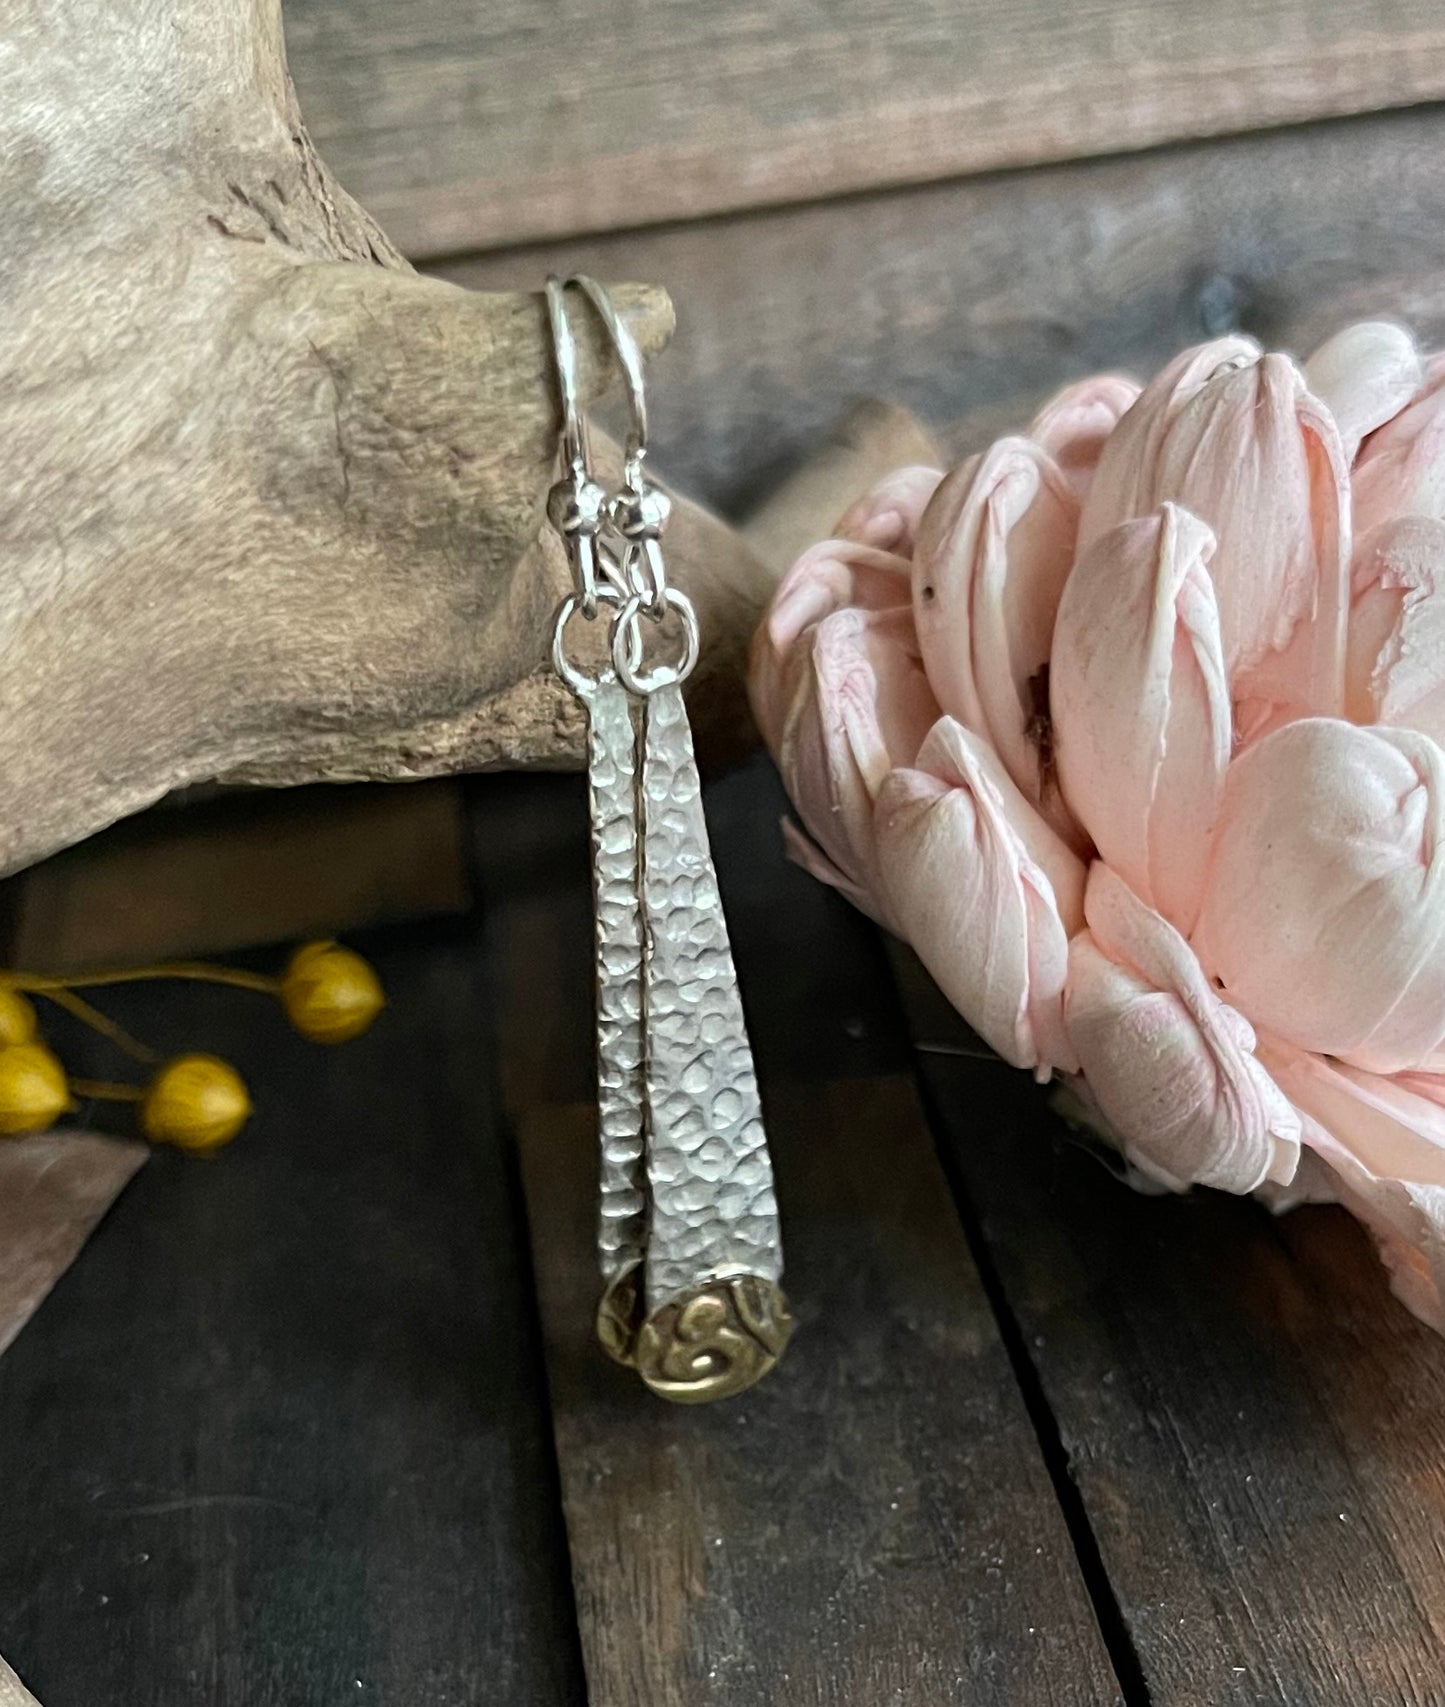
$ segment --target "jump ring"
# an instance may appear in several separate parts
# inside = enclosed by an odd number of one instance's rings
[[[575,695],[582,698],[597,688],[602,676],[591,677],[576,668],[566,656],[564,642],[566,628],[574,616],[581,613],[587,621],[593,619],[586,613],[584,595],[575,591],[562,599],[554,615],[551,646],[551,659],[554,670]],[[607,581],[598,581],[593,588],[594,599],[623,607],[632,600],[624,600],[622,594]]]
[[[700,646],[700,629],[695,609],[688,596],[668,585],[663,592],[664,609],[676,611],[682,619],[684,630],[682,655],[675,665],[657,667],[647,672],[642,672],[643,640],[639,619],[646,607],[648,594],[634,591],[619,607],[611,626],[611,656],[613,668],[621,684],[634,694],[645,697],[666,686],[679,684],[687,678],[697,663]]]

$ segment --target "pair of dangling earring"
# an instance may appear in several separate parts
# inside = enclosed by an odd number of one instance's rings
[[[777,1363],[793,1326],[781,1286],[782,1258],[778,1211],[756,1080],[708,838],[682,686],[699,656],[699,623],[691,602],[667,581],[661,541],[671,505],[646,474],[648,421],[641,354],[604,288],[581,276],[547,280],[546,299],[559,398],[561,478],[549,494],[548,515],[566,547],[574,584],[553,616],[552,664],[586,710],[595,923],[600,1184],[597,1243],[603,1286],[596,1327],[604,1348],[664,1398],[700,1403],[744,1391]],[[630,416],[620,483],[610,492],[596,480],[577,385],[576,348],[568,315],[568,287],[574,287],[607,333],[625,380]],[[574,619],[594,623],[609,611],[605,662],[591,671],[567,652]]]

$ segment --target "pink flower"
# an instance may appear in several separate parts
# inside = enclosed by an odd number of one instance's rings
[[[1217,827],[1207,889],[1194,939],[1201,961],[1227,994],[1259,1026],[1297,1045],[1375,1071],[1440,1070],[1445,1032],[1445,752],[1429,736],[1380,726],[1360,727],[1337,719],[1308,719],[1280,728],[1240,756],[1230,768]]]
[[[1073,939],[1065,1013],[1092,1098],[1121,1139],[1125,1156],[1144,1173],[1176,1191],[1196,1182],[1245,1194],[1269,1180],[1288,1182],[1294,1175],[1299,1146],[1300,1118],[1253,1053],[1256,1039],[1249,1022],[1214,994],[1184,936],[1142,902],[1109,866],[1096,862],[1089,875],[1086,903],[1087,929]]]
[[[1348,599],[1349,490],[1341,433],[1322,403],[1308,391],[1299,369],[1283,354],[1262,355],[1251,340],[1233,337],[1184,353],[1151,382],[1105,445],[1081,520],[1080,545],[1085,547],[1110,528],[1171,501],[1206,522],[1216,539],[1211,575],[1217,588],[1222,647],[1236,695],[1298,712],[1337,712],[1342,708],[1345,622]]]
[[[1122,415],[1134,404],[1141,390],[1137,383],[1124,376],[1108,374],[1089,378],[1066,387],[1040,411],[1028,429],[1027,437],[1050,455],[1081,501],[1092,481],[1103,447]]]
[[[910,567],[905,557],[842,537],[814,547],[802,556],[784,580],[752,645],[750,680],[754,713],[810,838],[790,832],[790,851],[815,875],[837,887],[881,922],[889,922],[877,877],[872,825],[874,798],[892,767],[911,761],[939,712],[922,667],[910,612]],[[890,535],[898,544],[910,539],[921,501],[911,470],[906,480],[884,484],[874,504],[871,496],[845,517],[858,532]]]
[[[915,562],[927,571],[914,577],[914,610],[921,653],[930,682],[943,710],[988,740],[1016,784],[1072,843],[1082,839],[1058,793],[1047,787],[1034,721],[1047,715],[1047,675],[1040,675],[1049,659],[1058,604],[1072,561],[1080,511],[1074,490],[1048,452],[1027,439],[1005,439],[943,479],[921,524]]]
[[[1361,448],[1352,475],[1357,531],[1363,536],[1384,521],[1406,513],[1445,520],[1445,361],[1438,355],[1425,362],[1421,387],[1394,416],[1382,422]]]
[[[911,560],[921,517],[944,475],[940,470],[924,466],[908,466],[895,471],[845,512],[833,531],[839,538],[877,547]]]
[[[1083,553],[1067,583],[1052,655],[1051,690],[1058,772],[1063,793],[1098,850],[1147,902],[1189,930],[1199,909],[1205,863],[1231,752],[1232,721],[1216,597],[1209,571],[1215,544],[1211,531],[1188,512],[1166,503],[1158,512],[1111,529]]]
[[[947,716],[934,726],[911,767],[894,770],[878,793],[876,815],[879,868],[889,913],[948,995],[984,1039],[1013,1065],[1034,1069],[1045,1079],[1053,1067],[1073,1067],[1074,1053],[1063,1024],[1062,1005],[1070,931],[1078,928],[1084,870],[1078,859],[1024,800],[988,745]],[[952,882],[938,883],[940,869],[952,873]]]
[[[1142,390],[1112,375],[1075,383],[1041,411],[1025,436],[1005,438],[951,472],[902,469],[848,511],[835,539],[807,551],[784,582],[752,651],[756,713],[806,831],[789,830],[796,857],[909,940],[959,1011],[1005,1059],[1042,1077],[1063,1072],[1139,1173],[1173,1190],[1201,1183],[1286,1204],[1320,1198],[1343,1202],[1372,1227],[1404,1301],[1445,1332],[1445,357],[1423,360],[1399,327],[1367,322],[1330,339],[1303,367],[1236,337],[1183,353]]]
[[[1385,520],[1362,539],[1356,551],[1346,670],[1347,714],[1358,723],[1379,722],[1420,730],[1439,740],[1445,737],[1445,679],[1438,663],[1445,643],[1445,547],[1445,522],[1418,515],[1404,515]]]

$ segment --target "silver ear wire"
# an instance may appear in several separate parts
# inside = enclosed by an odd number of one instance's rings
[[[547,508],[548,518],[565,543],[573,571],[576,607],[589,622],[598,614],[598,567],[607,568],[598,540],[606,520],[608,493],[592,478],[586,419],[581,410],[578,391],[576,348],[565,303],[565,284],[550,275],[545,283],[545,301],[551,335],[561,418],[560,446],[565,473],[548,493]]]
[[[569,468],[586,471],[588,460],[586,429],[578,394],[576,346],[565,304],[565,284],[554,275],[549,275],[545,282],[545,300],[554,356],[554,366],[561,409],[561,435],[563,459]]]
[[[590,276],[577,274],[566,282],[576,285],[585,295],[599,316],[616,352],[625,380],[631,418],[625,453],[626,465],[640,464],[646,453],[648,436],[648,418],[642,357],[635,339],[617,311],[606,289]]]
[[[575,275],[566,282],[578,286],[596,312],[611,341],[625,380],[631,420],[625,446],[621,487],[608,499],[608,522],[626,546],[625,570],[630,591],[637,596],[637,608],[659,622],[669,609],[668,589],[660,539],[670,515],[671,501],[666,493],[648,482],[643,468],[648,446],[648,420],[643,363],[639,347],[604,287],[588,275]]]

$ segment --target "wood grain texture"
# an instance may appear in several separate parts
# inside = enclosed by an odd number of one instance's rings
[[[579,264],[606,277],[628,271],[665,282],[678,309],[677,336],[651,369],[659,458],[676,481],[729,513],[741,513],[809,455],[859,396],[886,396],[910,408],[956,451],[1023,424],[1041,397],[1078,374],[1119,366],[1146,374],[1186,344],[1239,327],[1278,347],[1306,348],[1354,316],[1402,316],[1430,339],[1445,341],[1445,112],[1422,110],[949,185],[589,242],[530,249],[444,268],[446,276],[481,286],[516,286]]]
[[[469,903],[464,867],[461,793],[455,781],[439,780],[402,789],[383,785],[289,790],[260,795],[233,795],[143,814],[44,862],[13,880],[16,912],[8,962],[25,968],[61,971],[221,953],[301,937],[331,935],[397,920],[463,912]]]
[[[1394,0],[1387,8],[1357,0],[1116,0],[1090,7],[1026,0],[1004,7],[985,0],[835,0],[780,7],[753,0],[715,0],[703,7],[658,0],[600,11],[574,1],[542,12],[522,0],[478,8],[437,0],[289,0],[286,26],[294,71],[317,139],[343,177],[413,257],[738,210],[1420,102],[1445,96],[1445,26],[1432,0]]]
[[[768,767],[756,763],[708,790],[712,836],[760,1069],[785,1221],[786,1282],[800,1326],[782,1367],[743,1399],[698,1411],[664,1406],[604,1357],[591,1338],[598,1283],[592,1243],[596,1137],[593,1107],[533,1104],[523,1117],[522,1152],[577,1605],[593,1707],[966,1700],[972,1703],[1109,1703],[1120,1696],[1030,1424],[948,1197],[909,1079],[886,1069],[904,1059],[875,942],[857,920],[782,860],[776,828],[781,799]],[[543,843],[570,846],[565,884],[582,902],[559,906],[562,873],[550,866],[552,953],[540,953],[541,917],[514,938],[508,1005],[524,1029],[557,1033],[557,1051],[588,1077],[586,872],[581,813],[551,806],[573,785],[535,779],[532,871]],[[491,885],[493,928],[505,932],[506,886],[524,883],[509,859]],[[546,1068],[519,1090],[557,1088],[557,1071]],[[559,1024],[556,1010],[569,1004],[583,1011]]]
[[[233,1058],[249,1078],[258,1114],[228,1152],[211,1163],[158,1152],[0,1364],[0,1648],[46,1707],[142,1702],[148,1706],[327,1707],[340,1701],[410,1707],[493,1701],[576,1707],[582,1690],[516,1193],[498,1121],[487,978],[475,936],[415,926],[367,941],[391,1003],[368,1037],[329,1052],[292,1035],[271,1003],[207,988],[108,991],[107,1007],[155,1045],[211,1047]],[[114,1059],[79,1036],[60,1039],[66,1059],[114,1073]]]
[[[80,1250],[88,1236],[150,1154],[145,1144],[119,1141],[87,1132],[66,1131],[0,1140],[0,1355],[5,1351]]]
[[[579,761],[582,719],[547,663],[547,624],[571,576],[544,511],[557,460],[554,361],[538,279],[512,297],[462,292],[419,277],[321,165],[302,123],[282,53],[280,0],[178,0],[161,7],[102,0],[81,6],[14,0],[5,9],[0,98],[1,211],[12,240],[0,246],[6,333],[0,346],[0,774],[0,872],[20,869],[179,789],[200,783],[407,780],[493,765]],[[758,613],[758,564],[717,520],[678,500],[669,534],[671,572],[697,598],[709,637],[700,672],[733,664]],[[646,351],[665,344],[672,318],[665,292],[617,284],[613,300]],[[595,317],[578,318],[579,392],[592,396],[615,376],[611,347]]]
[[[783,1366],[752,1394],[701,1412],[664,1407],[600,1354],[590,1331],[598,1286],[592,1249],[595,1114],[590,1106],[538,1112],[521,1135],[576,1596],[593,1707],[952,1700],[1097,1706],[1118,1699],[1058,1511],[907,1079],[873,1079],[775,1091],[769,1101],[780,1187],[787,1209],[787,1283],[800,1324]]]
[[[959,1188],[1059,1437],[1154,1707],[1332,1707],[1379,1702],[1438,1707],[1445,1665],[1445,1346],[1391,1298],[1366,1239],[1341,1211],[1311,1209],[1277,1222],[1256,1206],[1203,1190],[1184,1197],[1141,1198],[1113,1179],[1048,1109],[1045,1092],[992,1056],[949,1010],[910,956],[898,951],[925,1087]]]

